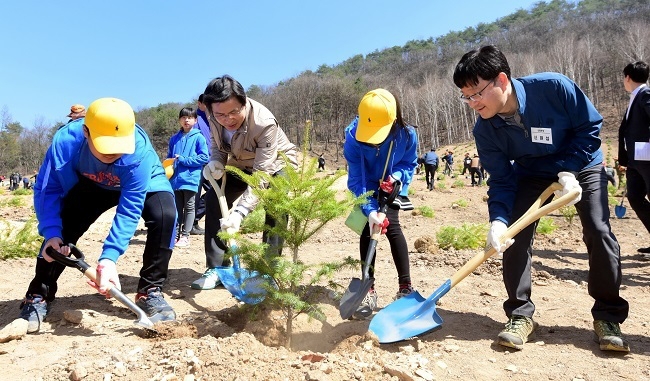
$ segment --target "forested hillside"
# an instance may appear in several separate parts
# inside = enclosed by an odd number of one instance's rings
[[[333,66],[322,65],[315,71],[306,71],[295,77],[269,86],[254,85],[247,90],[250,97],[263,103],[274,113],[292,141],[301,143],[306,119],[313,121],[311,141],[332,152],[338,149],[343,136],[342,131],[355,115],[358,102],[364,93],[372,88],[385,87],[399,96],[408,122],[419,127],[421,147],[437,146],[471,140],[471,130],[475,117],[472,110],[457,100],[459,93],[450,76],[462,53],[485,44],[495,44],[503,50],[509,59],[514,77],[542,71],[557,71],[565,74],[577,82],[605,117],[604,129],[615,130],[628,97],[622,86],[622,69],[629,61],[650,59],[650,0],[588,0],[578,1],[555,0],[538,3],[530,9],[523,9],[489,23],[482,23],[461,31],[452,31],[442,36],[410,41],[403,45],[375,51],[365,56],[359,54]],[[37,166],[56,127],[39,125],[28,129],[3,117],[0,135],[0,173],[32,170]],[[194,105],[194,100],[178,100],[182,103],[166,104],[138,111],[135,119],[149,132],[160,154],[165,154],[168,139],[177,128],[176,119],[179,108],[185,103]],[[445,15],[432,15],[432,22]]]

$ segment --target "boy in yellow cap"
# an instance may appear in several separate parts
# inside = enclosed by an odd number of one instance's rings
[[[399,223],[399,210],[412,210],[413,206],[408,199],[408,187],[412,180],[417,163],[417,136],[414,129],[403,120],[399,103],[391,93],[384,89],[377,89],[367,93],[360,102],[358,109],[359,116],[345,129],[344,155],[349,166],[347,188],[358,197],[369,191],[374,192],[366,204],[360,206],[363,212],[369,219],[360,238],[360,261],[366,261],[370,238],[370,232],[380,225],[388,240],[398,275],[398,291],[394,299],[398,299],[412,292],[409,259],[407,243]],[[378,297],[373,285],[361,304],[352,316],[361,319],[369,317],[377,307]],[[385,218],[378,214],[379,207],[378,197],[380,190],[390,193],[401,182],[401,188],[398,196],[388,209]],[[369,277],[374,277],[375,256],[372,256]]]
[[[136,124],[133,110],[125,101],[114,98],[102,98],[93,102],[87,110],[85,118],[74,120],[57,131],[40,169],[34,189],[34,206],[37,216],[39,233],[45,238],[36,262],[35,276],[28,288],[25,299],[21,304],[20,317],[28,321],[28,333],[37,332],[46,316],[57,291],[57,280],[65,267],[48,256],[45,251],[49,246],[67,256],[71,252],[68,243],[75,244],[102,213],[117,205],[112,225],[98,260],[96,289],[105,296],[110,288],[108,283],[121,288],[115,262],[125,252],[142,216],[148,229],[136,299],[136,304],[144,310],[153,322],[175,319],[175,313],[164,299],[161,290],[166,279],[175,236],[176,211],[173,193],[157,154],[144,130]]]

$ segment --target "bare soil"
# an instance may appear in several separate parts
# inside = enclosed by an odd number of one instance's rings
[[[325,292],[321,303],[328,320],[323,323],[300,316],[295,323],[292,349],[283,348],[285,321],[278,311],[263,309],[254,317],[223,288],[206,291],[192,290],[188,285],[205,270],[201,238],[192,235],[190,247],[175,250],[170,265],[170,277],[164,293],[178,315],[178,322],[158,328],[156,336],[132,324],[136,316],[114,300],[107,300],[86,285],[84,276],[69,268],[60,278],[58,296],[40,332],[0,344],[0,379],[7,380],[430,380],[650,380],[650,263],[635,251],[649,245],[648,234],[630,207],[624,219],[616,219],[613,204],[610,222],[620,244],[624,278],[621,293],[630,303],[630,313],[622,328],[633,351],[629,354],[601,352],[593,339],[591,308],[593,301],[587,291],[588,258],[577,219],[571,225],[559,212],[550,216],[559,228],[549,235],[538,235],[534,247],[533,296],[537,309],[534,319],[540,324],[536,338],[521,351],[506,350],[493,342],[506,320],[501,304],[506,296],[501,277],[501,263],[496,257],[489,259],[442,298],[436,309],[445,321],[440,329],[400,343],[378,345],[367,333],[369,321],[341,320],[334,292]],[[411,269],[414,285],[426,298],[479,250],[438,250],[435,245],[415,250],[416,239],[434,241],[440,227],[487,222],[486,187],[471,187],[465,176],[444,180],[447,189],[428,192],[422,175],[411,185],[415,193],[411,198],[416,207],[427,206],[436,212],[433,218],[405,211],[399,216],[411,251]],[[34,259],[0,261],[0,329],[10,324],[19,314],[19,304],[33,275]],[[307,264],[358,255],[358,237],[338,219],[331,222],[301,250],[301,257]],[[397,287],[397,276],[386,240],[379,241],[376,276],[381,308],[391,301]],[[123,292],[134,298],[144,241],[143,229],[134,236],[128,251],[118,262]],[[78,243],[90,263],[95,263],[113,215],[109,212],[99,219]],[[31,208],[0,208],[1,219],[23,221]],[[335,280],[345,286],[357,271],[338,273]],[[455,147],[458,158],[471,147]],[[82,316],[79,324],[67,321],[75,314]],[[468,202],[466,207],[457,206],[459,199]],[[464,186],[450,187],[458,179]],[[337,166],[331,159],[327,169]],[[12,197],[5,192],[0,200]]]

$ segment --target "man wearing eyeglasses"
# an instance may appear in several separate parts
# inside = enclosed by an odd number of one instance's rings
[[[234,166],[249,174],[255,171],[263,171],[273,176],[280,175],[287,164],[297,167],[297,150],[295,144],[291,143],[273,115],[265,106],[247,97],[242,85],[232,77],[226,75],[211,80],[204,91],[203,100],[208,113],[212,140],[210,161],[207,166],[213,178],[220,183],[226,165]],[[214,267],[222,266],[227,245],[216,236],[219,230],[238,231],[244,218],[258,205],[258,199],[249,186],[239,177],[233,175],[228,177],[223,190],[228,208],[232,208],[234,202],[238,200],[233,211],[228,218],[223,219],[216,194],[212,191],[205,195],[205,248],[207,268],[202,276],[191,284],[191,288],[204,290],[216,288],[220,283]],[[265,230],[262,240],[269,245],[269,251],[275,254],[280,254],[283,243],[279,236],[268,234]],[[267,215],[265,225],[273,228],[278,223]],[[287,156],[288,163],[280,156],[281,151]]]
[[[599,133],[602,126],[602,118],[590,101],[574,82],[559,73],[541,73],[519,78],[511,78],[510,68],[504,54],[494,46],[485,46],[466,53],[457,64],[453,76],[454,82],[461,91],[461,99],[479,114],[473,132],[481,162],[490,175],[488,194],[488,207],[491,226],[486,242],[503,255],[503,277],[508,296],[503,306],[509,320],[497,340],[499,345],[519,349],[532,337],[537,324],[532,319],[536,308],[531,299],[531,282],[532,244],[537,223],[532,224],[510,240],[499,242],[509,223],[517,220],[552,182],[558,181],[564,188],[556,192],[556,196],[561,196],[573,190],[581,190],[581,195],[574,203],[583,227],[583,238],[589,255],[588,292],[596,300],[591,310],[596,338],[601,350],[629,352],[629,345],[622,336],[620,326],[628,315],[629,305],[619,294],[622,276],[620,262],[620,247],[610,227],[606,174],[602,165],[603,158]]]

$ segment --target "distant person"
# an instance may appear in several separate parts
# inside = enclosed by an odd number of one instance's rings
[[[432,147],[431,150],[424,155],[423,156],[420,161],[423,163],[425,171],[425,177],[427,184],[427,189],[430,191],[435,188],[434,184],[435,180],[435,174],[438,168],[439,158],[435,151],[435,147]]]
[[[321,171],[321,170],[324,171],[325,169],[325,157],[324,159],[322,152],[319,156],[318,161],[318,170]]]
[[[478,154],[474,154],[470,161],[470,165],[471,185],[474,186],[481,186],[483,182],[483,175],[481,171],[481,165],[480,160]]]
[[[463,159],[463,170],[461,174],[461,175],[465,175],[466,171],[467,173],[471,173],[471,170],[470,172],[472,158],[470,156],[470,152],[466,153],[464,158]]]
[[[625,172],[626,176],[627,195],[630,205],[649,233],[650,231],[650,203],[646,197],[650,197],[650,88],[646,85],[650,72],[648,64],[642,61],[628,64],[623,70],[624,78],[623,82],[625,90],[630,94],[630,100],[619,129],[619,146],[618,151],[619,169]],[[637,248],[639,253],[650,254],[650,247]]]
[[[397,273],[398,288],[393,301],[414,292],[411,281],[408,246],[399,221],[399,212],[402,208],[397,202],[390,205],[385,216],[378,215],[379,208],[378,197],[380,190],[389,194],[401,183],[400,196],[405,198],[408,194],[408,187],[412,180],[417,162],[417,135],[414,129],[404,121],[399,101],[386,89],[375,89],[365,94],[358,107],[358,116],[345,130],[344,155],[349,166],[348,189],[357,197],[369,191],[374,192],[366,204],[360,205],[363,212],[369,219],[360,237],[359,248],[361,262],[366,261],[372,231],[379,229],[386,234]],[[357,310],[353,313],[353,317],[360,319],[368,318],[378,306],[378,296],[373,284]],[[370,277],[374,279],[376,254],[370,264]]]
[[[201,171],[201,178],[195,198],[195,215],[193,227],[190,231],[190,235],[204,235],[205,231],[199,224],[200,220],[204,217],[206,211],[205,204],[205,195],[210,192],[212,192],[212,187],[210,183],[203,175],[203,171]],[[212,137],[210,133],[209,121],[206,112],[206,108],[203,99],[204,95],[200,94],[197,101],[197,122],[194,128],[199,130],[206,140],[208,148],[208,154],[210,154],[212,145]]]
[[[178,220],[177,232],[178,236],[175,246],[180,247],[187,247],[189,243],[189,236],[195,220],[195,196],[201,180],[203,166],[208,163],[209,155],[206,141],[200,130],[193,128],[197,120],[197,113],[192,107],[185,107],[180,110],[178,122],[180,126],[179,131],[171,137],[168,146],[167,158],[174,158],[173,167],[173,174],[169,180],[174,191]]]
[[[29,189],[29,186],[30,182],[28,177],[27,176],[23,176],[22,180],[23,184],[23,189]]]
[[[211,134],[213,139],[210,160],[207,166],[212,176],[221,186],[225,165],[234,166],[249,174],[259,171],[275,176],[284,176],[284,168],[288,165],[298,168],[297,148],[288,138],[273,114],[263,105],[252,99],[248,98],[241,83],[227,75],[210,80],[204,92],[204,101],[209,117]],[[213,289],[221,283],[214,267],[223,265],[225,252],[229,249],[227,244],[216,235],[221,230],[239,231],[243,219],[258,206],[259,200],[251,188],[244,180],[229,172],[223,193],[229,209],[234,208],[227,219],[222,219],[222,213],[215,192],[206,193],[205,235],[204,239],[207,268],[202,276],[190,285],[195,289]],[[263,242],[267,244],[269,255],[280,255],[284,241],[280,236],[270,233],[266,228],[262,236]],[[265,226],[274,228],[279,222],[267,214],[265,220]],[[286,155],[286,162],[280,154]]]
[[[490,45],[469,52],[462,56],[454,71],[453,80],[462,93],[461,99],[479,114],[473,132],[481,161],[489,173],[488,208],[491,225],[487,241],[498,253],[503,253],[502,272],[508,298],[503,305],[508,321],[496,340],[499,345],[519,349],[529,340],[537,325],[533,320],[535,306],[531,298],[532,288],[531,279],[532,247],[537,221],[506,242],[499,242],[508,226],[522,216],[545,189],[554,182],[558,182],[564,187],[555,194],[561,196],[573,191],[581,191],[581,197],[574,201],[582,226],[582,237],[587,249],[589,261],[588,294],[595,300],[592,309],[593,325],[601,350],[629,352],[629,345],[622,335],[620,325],[628,317],[629,305],[619,294],[622,277],[619,244],[611,231],[606,176],[602,165],[603,157],[599,135],[603,119],[590,101],[574,82],[559,73],[541,73],[513,79],[506,57],[497,47]]]
[[[98,257],[96,289],[106,296],[111,284],[119,289],[120,285],[116,264],[121,255],[125,252],[141,218],[145,221],[147,232],[135,302],[154,322],[175,319],[175,312],[165,300],[161,291],[167,279],[175,232],[176,212],[173,193],[157,154],[145,131],[136,124],[133,109],[125,102],[115,98],[101,98],[90,104],[85,119],[78,119],[64,126],[55,133],[40,170],[34,190],[34,207],[38,221],[38,229],[44,240],[36,260],[35,275],[28,288],[21,309],[20,317],[28,321],[28,333],[39,332],[41,322],[46,318],[58,289],[57,280],[66,267],[45,254],[48,246],[65,255],[70,255],[69,242],[74,244],[104,212],[116,206],[112,224]]]
[[[620,189],[621,185],[624,183],[623,179],[625,176],[625,168],[621,166],[617,156],[614,159],[614,170],[615,168],[617,179],[618,177],[617,189]]]
[[[613,167],[608,167],[604,161],[603,164],[608,181],[613,185],[611,186],[616,186],[616,184],[615,171]]]
[[[443,170],[443,174],[452,177],[453,169],[453,152],[449,150],[448,150],[442,158],[442,160],[445,164],[445,168]]]
[[[68,120],[68,123],[75,120],[85,117],[86,113],[86,110],[84,106],[80,104],[75,104],[70,107],[70,112],[67,116],[71,119]]]

